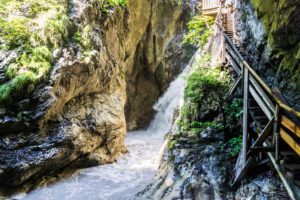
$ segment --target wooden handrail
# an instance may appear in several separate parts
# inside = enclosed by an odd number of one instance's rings
[[[265,90],[273,99],[279,106],[281,108],[292,114],[296,115],[299,119],[300,117],[300,112],[297,111],[285,104],[276,96],[274,95],[272,91],[269,87],[260,77],[251,67],[245,60],[243,62],[244,66],[248,68],[249,71],[252,75],[260,84]]]
[[[229,37],[224,31],[222,27],[219,23],[216,23],[216,24],[220,29],[220,30],[224,32],[224,35],[227,42],[234,52],[243,63],[244,66],[247,67],[247,68],[251,74],[259,83],[270,96],[276,103],[281,108],[289,113],[290,113],[300,118],[300,113],[284,103],[276,96],[275,96],[270,88],[260,77],[250,65],[246,62],[233,43]]]

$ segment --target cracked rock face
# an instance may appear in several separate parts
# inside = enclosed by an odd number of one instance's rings
[[[236,33],[238,37],[237,40],[242,52],[245,53],[245,57],[262,78],[266,81],[270,88],[279,88],[289,103],[294,109],[299,110],[300,100],[299,102],[300,96],[299,90],[300,84],[299,74],[300,38],[300,33],[298,28],[296,28],[300,21],[300,2],[296,0],[283,0],[276,2],[261,0],[239,1],[235,0],[235,9],[236,7],[235,17]]]
[[[36,88],[32,94],[24,99],[18,99],[9,107],[0,108],[0,184],[6,186],[17,186],[29,180],[38,179],[42,176],[52,174],[66,167],[83,167],[114,162],[117,156],[125,152],[124,139],[127,129],[135,129],[147,125],[153,114],[152,106],[174,76],[178,74],[189,59],[188,50],[183,49],[181,42],[188,13],[192,11],[196,1],[187,1],[179,2],[160,0],[129,0],[127,8],[117,8],[104,17],[100,11],[101,1],[86,1],[72,0],[68,2],[70,24],[70,33],[75,29],[80,30],[88,26],[90,31],[88,33],[92,46],[85,59],[82,47],[70,40],[63,46],[54,51],[52,56],[57,61],[54,65],[48,81],[43,83]],[[0,82],[5,67],[17,54],[17,50],[12,52],[0,52]],[[127,117],[128,127],[126,124],[125,113]]]
[[[288,199],[284,188],[279,179],[274,176],[271,172],[262,170],[259,174],[255,174],[255,178],[248,177],[238,188],[234,189],[231,188],[234,160],[230,158],[228,149],[222,149],[221,147],[224,142],[224,132],[209,128],[200,133],[199,137],[192,135],[182,135],[177,139],[176,143],[172,149],[166,149],[160,165],[159,172],[151,184],[146,187],[143,191],[139,193],[136,199],[145,199],[154,200],[158,199],[165,200],[173,199],[190,200],[229,200],[252,199],[260,199],[264,200],[271,199],[277,200]],[[170,133],[172,135],[177,134],[178,128],[175,126]]]

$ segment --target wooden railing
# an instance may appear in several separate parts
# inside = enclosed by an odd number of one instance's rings
[[[221,6],[221,1],[219,0],[203,0],[202,5],[202,9],[205,10],[213,9],[218,8]]]
[[[202,10],[204,15],[215,15],[217,14],[219,9],[221,5],[221,0],[203,0],[202,5]]]
[[[294,186],[291,186],[291,182],[286,177],[279,163],[279,157],[281,150],[279,147],[279,141],[282,140],[294,151],[296,156],[300,157],[300,128],[296,122],[300,119],[300,113],[289,106],[285,103],[278,96],[274,94],[270,88],[247,62],[240,53],[221,25],[217,23],[218,28],[222,31],[226,42],[226,57],[238,77],[233,87],[230,91],[231,95],[238,90],[242,92],[243,100],[243,128],[242,167],[235,179],[233,185],[238,184],[247,172],[257,161],[258,152],[266,152],[275,167],[287,190],[292,200],[293,199],[299,199],[300,195],[295,192]],[[260,111],[262,111],[266,117],[267,122],[259,132],[254,142],[250,140],[254,137],[249,135],[250,117],[255,121],[258,121],[253,114],[250,114],[251,110],[250,106],[250,99],[254,100]]]

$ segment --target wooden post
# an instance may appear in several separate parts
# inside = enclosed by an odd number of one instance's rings
[[[279,113],[279,107],[277,103],[275,110],[274,117],[274,124],[273,128],[275,139],[275,145],[274,143],[275,149],[275,159],[277,163],[279,160],[279,136],[278,129]]]
[[[242,159],[243,166],[245,166],[247,161],[248,143],[248,114],[249,96],[249,72],[247,67],[245,66],[243,66],[243,144],[242,149],[243,161]]]

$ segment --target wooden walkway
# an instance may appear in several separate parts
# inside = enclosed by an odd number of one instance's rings
[[[249,64],[245,60],[234,44],[231,38],[225,32],[221,26],[218,27],[224,31],[224,35],[226,42],[226,58],[236,74],[237,78],[233,87],[230,91],[230,96],[239,93],[243,96],[243,120],[242,124],[243,128],[242,168],[234,180],[233,186],[238,185],[250,169],[262,163],[265,163],[264,153],[268,156],[280,177],[289,194],[292,199],[300,199],[300,129],[299,125],[300,117],[300,113],[289,107],[278,89],[272,91],[268,86]]]
[[[230,14],[223,14],[220,8],[224,6],[221,0],[204,0],[203,9],[203,14],[207,13],[212,16],[211,7],[214,7],[214,14],[216,17],[216,25],[224,38],[226,45],[225,57],[230,67],[235,74],[236,79],[234,84],[230,91],[230,95],[243,97],[243,117],[242,121],[243,133],[242,160],[242,167],[237,174],[232,186],[237,186],[247,174],[252,169],[259,166],[264,163],[271,162],[283,183],[289,195],[292,200],[300,200],[300,113],[289,107],[283,96],[277,88],[271,89],[255,71],[243,57],[233,42],[234,34],[234,28],[233,21]],[[218,9],[215,8],[218,5]]]

